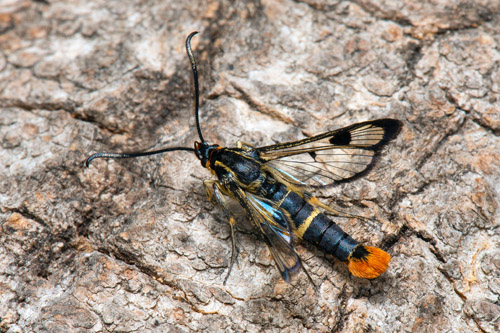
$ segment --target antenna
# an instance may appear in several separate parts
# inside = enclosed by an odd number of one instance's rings
[[[87,158],[85,162],[85,166],[88,167],[90,163],[93,159],[100,158],[130,158],[144,156],[153,155],[173,151],[189,151],[194,152],[194,148],[186,147],[170,147],[152,151],[139,152],[125,153],[108,153],[102,152],[93,154]]]
[[[202,134],[199,121],[199,85],[197,69],[195,58],[194,58],[191,46],[191,39],[199,32],[195,31],[188,35],[186,42],[186,48],[187,54],[191,64],[193,75],[194,84],[195,90],[195,97],[194,95],[195,103],[195,113],[196,125],[198,133],[200,140],[204,143],[205,141]]]
[[[172,147],[149,151],[140,152],[122,153],[112,153],[102,152],[93,154],[87,158],[85,162],[85,166],[88,167],[91,161],[97,158],[131,158],[136,157],[153,155],[173,151],[184,151],[195,152],[195,149],[190,147]],[[204,143],[205,141],[202,135],[199,120],[199,85],[196,62],[192,52],[191,43],[191,38],[199,33],[196,31],[189,34],[186,40],[186,49],[189,60],[192,68],[194,81],[195,93],[194,100],[195,98],[195,113],[196,125],[198,133],[200,140]]]

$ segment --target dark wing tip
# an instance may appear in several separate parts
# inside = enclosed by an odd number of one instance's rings
[[[360,138],[355,135],[362,133],[368,134],[376,128],[383,129],[383,134],[379,142],[371,145],[370,149],[376,149],[381,147],[398,135],[401,130],[403,123],[399,120],[387,118],[381,118],[383,119],[372,120],[354,124],[336,131],[334,135],[329,140],[329,144],[340,146],[357,145],[352,141]]]
[[[360,127],[364,125],[371,125],[374,127],[378,127],[384,130],[383,138],[379,142],[372,146],[372,149],[378,150],[378,149],[383,147],[386,144],[393,139],[397,137],[400,132],[402,128],[403,124],[400,120],[389,118],[382,118],[357,124],[355,125],[361,125]]]
[[[383,119],[378,119],[371,122],[372,124],[380,127],[384,129],[384,136],[383,140],[377,145],[382,145],[395,138],[400,132],[402,128],[403,124],[403,122],[399,120],[390,118],[381,118]]]
[[[381,149],[390,141],[397,137],[401,130],[403,125],[403,122],[399,120],[390,118],[382,118],[374,120],[358,123],[345,128],[339,134],[339,141],[351,140],[351,131],[369,125],[383,129],[384,133],[382,139],[378,142],[370,147],[375,153],[371,162],[366,167],[364,170],[349,178],[338,180],[331,184],[347,182],[357,179],[369,172],[375,165],[379,158]],[[337,135],[330,139],[330,140],[334,139]]]

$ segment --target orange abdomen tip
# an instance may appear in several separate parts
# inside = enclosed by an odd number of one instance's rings
[[[386,270],[391,257],[388,253],[376,247],[358,245],[348,259],[348,270],[355,276],[370,279],[376,278]]]

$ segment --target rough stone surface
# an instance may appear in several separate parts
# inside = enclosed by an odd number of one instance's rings
[[[500,2],[496,0],[437,0],[421,2],[411,0],[357,1],[316,0],[204,1],[3,0],[0,9],[0,331],[15,332],[162,331],[319,331],[370,332],[431,331],[496,332],[500,331]],[[85,169],[82,160],[95,151],[128,151],[178,145],[191,146],[197,138],[192,111],[192,79],[184,48],[185,36],[194,29],[202,32],[192,40],[200,71],[202,100],[201,117],[206,140],[232,146],[238,140],[258,145],[295,139],[359,121],[392,116],[405,122],[403,132],[388,148],[375,169],[364,178],[319,194],[329,204],[343,206],[348,212],[369,217],[369,221],[337,219],[338,223],[357,239],[386,249],[393,257],[388,271],[373,281],[353,278],[344,266],[307,245],[297,247],[319,290],[317,294],[303,273],[289,285],[281,281],[265,246],[241,216],[237,241],[240,255],[226,286],[223,282],[230,256],[229,228],[222,213],[206,199],[201,181],[212,177],[190,153],[181,152],[130,160],[97,160]]]

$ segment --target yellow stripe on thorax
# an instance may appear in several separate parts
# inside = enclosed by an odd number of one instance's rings
[[[315,217],[321,213],[321,211],[317,209],[314,209],[311,213],[301,225],[295,230],[295,234],[299,237],[302,238],[302,237],[311,224]]]

